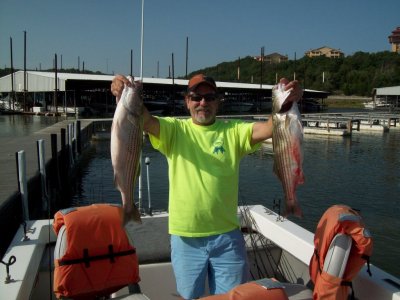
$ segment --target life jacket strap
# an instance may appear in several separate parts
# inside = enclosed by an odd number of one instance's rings
[[[341,284],[342,286],[346,286],[350,287],[351,291],[351,294],[350,299],[352,300],[356,300],[353,286],[351,281],[342,281]]]
[[[110,263],[114,263],[116,257],[131,255],[137,252],[136,251],[135,249],[130,249],[125,251],[115,252],[113,250],[113,246],[110,244],[108,247],[108,252],[107,254],[91,256],[89,255],[89,251],[86,247],[83,251],[83,256],[82,258],[74,259],[67,259],[59,260],[59,266],[70,265],[84,263],[86,268],[90,267],[90,262],[95,261],[109,259]]]
[[[367,264],[367,272],[371,277],[372,275],[372,273],[370,267],[370,257],[366,255],[362,255],[361,258],[365,260],[366,260]]]
[[[317,248],[314,248],[314,255],[316,256],[317,260],[318,263],[317,263],[320,275],[322,273],[322,269],[320,263],[320,256],[319,256]]]

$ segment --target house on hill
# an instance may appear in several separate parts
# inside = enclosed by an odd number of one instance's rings
[[[312,58],[313,57],[325,56],[329,58],[339,58],[344,56],[344,53],[338,49],[331,48],[326,46],[324,46],[319,48],[308,50],[310,51],[305,52],[305,55]]]
[[[285,56],[275,52],[264,56],[263,61],[270,64],[275,63],[280,63],[288,60],[288,56],[286,54]],[[261,61],[261,56],[254,56],[253,58],[258,61]]]
[[[392,52],[395,52],[400,53],[400,27],[398,27],[394,30],[393,30],[391,35],[389,36],[388,37],[390,45],[391,43],[391,48]]]

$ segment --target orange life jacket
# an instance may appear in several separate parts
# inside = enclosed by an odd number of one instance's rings
[[[131,245],[122,224],[122,210],[120,206],[104,204],[96,204],[88,206],[61,210],[54,215],[53,229],[58,236],[57,244],[64,248],[59,250],[56,244],[54,280],[54,292],[58,298],[65,297],[77,299],[90,299],[96,296],[103,296],[108,295],[127,285],[139,282],[138,262],[135,250]]]
[[[283,286],[278,282],[274,281],[270,279],[264,279],[254,282],[250,282],[239,285],[228,292],[224,294],[219,295],[215,295],[202,298],[202,300],[266,300],[264,299],[273,300],[288,300],[288,296],[286,294]]]
[[[347,299],[349,292],[349,286],[351,286],[351,280],[354,278],[367,260],[369,267],[369,258],[372,253],[372,247],[373,243],[369,231],[365,228],[360,215],[356,211],[345,205],[334,205],[325,212],[318,223],[314,238],[315,251],[311,259],[309,269],[311,278],[315,285],[313,295],[313,299]],[[352,244],[346,267],[342,278],[337,277],[323,271],[325,258],[332,240],[338,234],[346,234],[352,238]]]

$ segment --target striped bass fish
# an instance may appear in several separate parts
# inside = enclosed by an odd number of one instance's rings
[[[301,116],[296,102],[292,102],[290,109],[286,109],[291,104],[287,100],[291,90],[285,91],[285,85],[280,83],[273,88],[272,119],[273,117],[273,136],[274,164],[273,168],[274,172],[281,181],[285,197],[285,215],[293,214],[299,217],[303,216],[299,206],[296,195],[296,189],[297,185],[304,183],[304,176],[302,168],[303,156],[302,144],[303,140],[303,130],[301,122]]]
[[[133,87],[125,86],[120,99],[117,104],[113,119],[111,131],[111,157],[114,174],[114,181],[116,188],[121,192],[122,201],[124,212],[124,218],[123,222],[126,223],[132,219],[136,222],[141,223],[140,213],[134,202],[134,191],[136,180],[139,176],[140,170],[141,153],[143,141],[143,112],[142,85],[138,82],[133,82],[133,77],[128,77]]]

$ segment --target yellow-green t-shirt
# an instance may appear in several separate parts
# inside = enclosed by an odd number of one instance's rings
[[[193,123],[191,119],[179,119],[167,117],[160,119],[160,138],[150,135],[152,146],[166,156],[169,168],[169,234],[190,237],[202,237],[227,232],[239,227],[237,216],[238,196],[239,166],[241,158],[245,155],[256,150],[260,145],[250,146],[253,123],[248,123],[238,120],[217,120],[214,124],[207,126],[200,126]]]

